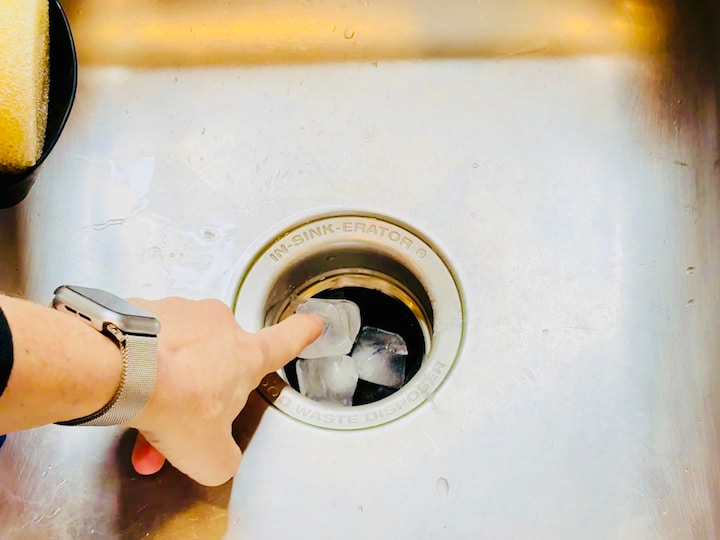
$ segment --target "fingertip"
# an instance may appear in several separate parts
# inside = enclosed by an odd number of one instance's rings
[[[321,335],[324,329],[325,324],[322,318],[315,314],[293,314],[280,324],[286,327],[295,327],[295,333],[300,341],[303,343],[303,348],[318,339]]]
[[[149,443],[141,433],[138,433],[137,439],[133,451],[131,460],[134,468],[137,473],[143,475],[151,475],[157,473],[163,466],[165,462],[165,457]]]
[[[262,329],[259,334],[264,346],[265,358],[264,369],[266,373],[277,370],[295,357],[306,347],[320,337],[324,328],[324,321],[315,314],[294,314],[279,323]]]
[[[315,314],[295,314],[290,317],[303,317],[308,323],[309,327],[308,334],[309,344],[318,339],[321,335],[324,329],[325,324],[322,318]]]

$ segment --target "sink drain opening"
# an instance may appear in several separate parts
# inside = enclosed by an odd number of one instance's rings
[[[427,334],[428,326],[420,323],[415,313],[400,300],[377,290],[359,287],[344,287],[336,289],[330,289],[315,295],[314,298],[343,299],[352,301],[360,308],[363,326],[368,326],[382,329],[400,335],[406,343],[408,352],[405,362],[405,373],[403,386],[409,382],[419,370],[426,352],[426,341],[430,341]],[[353,396],[353,406],[364,405],[388,397],[398,390],[359,379],[357,388]],[[290,380],[289,365],[285,371]],[[299,388],[290,381],[292,386],[297,390]]]
[[[427,325],[421,324],[414,312],[400,300],[378,290],[357,286],[326,289],[312,296],[316,298],[331,299],[345,299],[354,302],[360,309],[363,325],[377,328],[400,335],[406,343],[408,352],[405,362],[405,373],[403,387],[419,370],[426,351],[426,343],[429,339]],[[397,389],[376,384],[360,379],[353,398],[353,406],[363,405],[374,402],[392,395]],[[289,384],[296,390],[300,390],[296,372],[297,359],[286,366],[284,371]]]
[[[400,335],[407,345],[408,353],[405,362],[405,375],[403,385],[410,381],[420,368],[426,351],[423,329],[412,311],[402,302],[379,291],[360,287],[342,287],[342,288],[326,290],[313,296],[314,298],[335,299],[345,299],[354,302],[360,309],[363,325],[382,329]],[[360,379],[353,398],[353,406],[363,405],[374,402],[392,395],[397,389],[376,384]],[[297,359],[286,366],[284,371],[289,383],[294,389],[300,391],[296,371]]]
[[[355,302],[361,310],[362,324],[398,334],[405,340],[408,349],[404,385],[398,390],[359,380],[352,407],[313,401],[299,394],[295,359],[281,370],[266,377],[260,385],[260,392],[280,409],[296,419],[317,426],[338,429],[359,429],[386,423],[416,408],[437,389],[449,372],[460,347],[463,322],[461,297],[454,278],[445,262],[434,247],[408,228],[376,216],[342,215],[320,218],[286,230],[267,243],[242,275],[233,308],[238,322],[249,330],[274,324],[291,315],[301,300],[312,298],[345,299]],[[382,237],[376,233],[384,229]]]

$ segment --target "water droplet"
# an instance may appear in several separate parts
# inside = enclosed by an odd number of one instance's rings
[[[473,168],[477,168],[479,167],[479,163],[475,162],[473,162],[472,165]]]
[[[364,7],[368,7],[370,2],[368,1],[370,0],[360,0],[361,5]]]
[[[352,39],[355,35],[355,31],[354,27],[350,26],[347,26],[344,31],[344,35],[345,39]]]
[[[549,333],[549,329],[543,329],[542,332],[544,335],[548,335]]]
[[[688,268],[687,266],[686,272],[689,276],[690,275],[694,274],[695,270],[695,267],[691,266],[689,266]]]
[[[364,510],[363,505],[359,505],[357,509],[359,512],[363,512]]]
[[[689,468],[685,467],[687,468],[684,468],[684,472],[687,473],[689,472]]]
[[[446,497],[449,493],[449,488],[450,488],[448,480],[444,477],[440,477],[436,483],[436,488],[439,494]]]

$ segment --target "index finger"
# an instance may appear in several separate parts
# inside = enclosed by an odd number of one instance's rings
[[[294,314],[278,324],[262,329],[258,334],[263,343],[263,349],[265,353],[264,364],[265,374],[278,370],[292,360],[306,347],[319,338],[322,333],[324,325],[323,321],[320,317],[310,314]]]

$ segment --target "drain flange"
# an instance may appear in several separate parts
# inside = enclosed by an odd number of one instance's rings
[[[342,290],[362,288],[379,292],[401,302],[416,319],[420,336],[418,348],[420,357],[413,376],[401,389],[389,396],[374,402],[351,407],[342,407],[313,401],[301,395],[289,384],[287,374],[282,370],[264,377],[259,388],[263,395],[289,416],[315,426],[342,430],[367,428],[387,423],[415,409],[435,391],[449,373],[460,347],[463,328],[463,310],[460,292],[448,265],[438,251],[410,228],[383,217],[358,213],[323,216],[292,226],[272,236],[243,270],[233,308],[238,321],[245,329],[254,330],[275,323],[290,315],[296,300],[317,296],[327,296]]]

